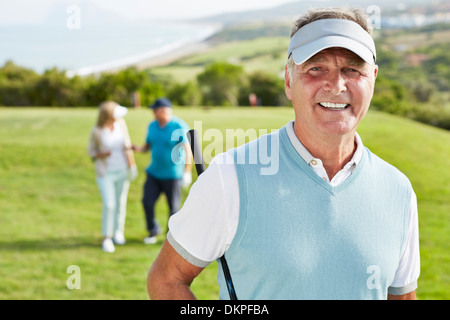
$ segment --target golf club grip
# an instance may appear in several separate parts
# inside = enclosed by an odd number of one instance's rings
[[[198,176],[199,176],[205,171],[205,167],[202,154],[202,150],[200,142],[199,133],[194,129],[189,130],[187,135],[191,148],[191,149],[193,155],[194,161]],[[236,294],[227,262],[224,255],[219,258],[220,259],[229,295],[231,300],[238,300]]]
[[[188,131],[187,137],[189,141],[194,160],[195,165],[198,176],[199,176],[205,171],[205,167],[202,154],[202,150],[200,141],[198,131],[194,129],[192,129]]]

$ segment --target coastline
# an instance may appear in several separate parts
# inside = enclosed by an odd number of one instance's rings
[[[96,75],[97,76],[104,72],[116,72],[133,66],[140,70],[153,67],[166,65],[184,57],[194,54],[206,51],[213,45],[208,40],[210,37],[218,32],[222,29],[222,25],[207,25],[211,28],[195,39],[183,40],[173,43],[139,54],[96,65],[83,67],[73,70],[69,70],[65,73],[68,77]]]
[[[153,67],[166,65],[185,57],[195,54],[203,52],[209,49],[213,45],[206,40],[205,41],[190,43],[186,44],[180,47],[160,55],[147,59],[140,61],[132,65],[136,66],[140,70]]]

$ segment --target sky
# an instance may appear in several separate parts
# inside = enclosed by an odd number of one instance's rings
[[[129,18],[147,18],[170,19],[188,19],[228,12],[267,8],[274,7],[286,3],[294,1],[292,0],[227,0],[223,1],[211,0],[0,0],[0,24],[31,24],[41,22],[55,4],[60,4],[75,5],[83,1],[87,1],[101,8],[104,8]]]

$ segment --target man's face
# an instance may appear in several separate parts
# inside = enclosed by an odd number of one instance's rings
[[[344,135],[349,133],[354,134],[357,126],[368,110],[373,94],[375,80],[378,69],[376,65],[371,65],[367,63],[351,51],[341,48],[330,48],[320,52],[301,65],[295,67],[291,79],[286,71],[286,95],[292,101],[296,117],[294,121],[299,122],[301,130],[316,137],[320,135]]]
[[[162,125],[163,125],[170,121],[172,114],[172,110],[170,107],[162,106],[164,107],[160,107],[154,110],[155,119]]]

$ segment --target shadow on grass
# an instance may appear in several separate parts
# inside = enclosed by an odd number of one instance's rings
[[[9,241],[4,241],[0,242],[0,251],[23,251],[50,250],[48,251],[57,250],[65,250],[87,248],[101,248],[102,240],[104,239],[96,237],[90,238],[73,237],[71,238],[59,238],[41,239],[37,240],[33,239],[25,239]],[[156,243],[151,245],[146,245],[143,243],[143,239],[135,238],[127,239],[126,244],[120,247],[134,246],[139,246],[151,248],[157,248],[159,249],[164,241],[161,236]]]
[[[97,247],[101,246],[101,241],[96,239],[70,238],[55,238],[51,239],[41,239],[37,240],[33,239],[27,239],[12,241],[7,241],[0,242],[0,250],[11,251],[25,251],[29,250],[33,251],[38,250],[60,250],[75,249],[82,248]]]

